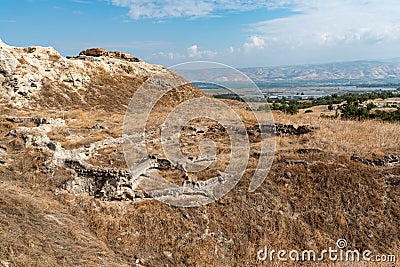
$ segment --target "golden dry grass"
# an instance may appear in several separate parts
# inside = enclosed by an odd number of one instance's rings
[[[356,121],[352,121],[337,119],[327,119],[319,117],[321,112],[330,113],[325,106],[314,107],[314,113],[301,113],[294,115],[287,115],[280,112],[274,112],[275,121],[281,123],[289,123],[297,125],[308,124],[319,128],[305,144],[297,144],[297,146],[307,146],[321,149],[335,153],[350,155],[354,153],[364,156],[383,156],[391,153],[395,154],[400,152],[400,123],[384,123],[376,120]],[[285,138],[279,138],[278,143],[279,149],[284,149],[289,146],[293,148]]]
[[[309,124],[317,128],[314,132],[300,136],[277,136],[277,149],[273,165],[263,185],[251,194],[247,189],[258,160],[254,153],[260,144],[252,144],[252,155],[245,175],[234,190],[217,202],[198,208],[181,208],[171,207],[154,200],[144,200],[136,202],[104,202],[90,197],[73,195],[60,189],[62,184],[73,177],[72,171],[59,167],[51,172],[47,168],[51,155],[37,149],[26,149],[20,137],[7,136],[8,132],[20,125],[0,120],[0,146],[6,147],[8,156],[13,158],[12,164],[0,167],[0,264],[14,266],[133,266],[137,260],[144,266],[283,266],[277,263],[260,263],[256,258],[257,251],[267,245],[277,249],[321,249],[334,246],[337,239],[346,238],[350,248],[369,249],[375,253],[390,253],[399,256],[400,234],[400,190],[399,186],[400,166],[382,168],[365,165],[350,159],[353,152],[365,157],[380,157],[384,155],[400,153],[399,124],[382,123],[375,121],[349,121],[322,119],[319,114],[328,110],[322,106],[313,108],[314,112],[291,116],[277,112],[273,113],[276,122],[296,125]],[[86,99],[87,103],[82,106],[74,103],[78,98],[65,99],[51,91],[45,96],[50,106],[59,105],[59,110],[46,112],[42,110],[21,112],[9,109],[6,116],[31,116],[64,118],[67,125],[54,128],[48,135],[53,141],[61,142],[64,148],[70,149],[110,137],[120,137],[125,105],[140,81],[131,81],[126,77],[114,80],[109,77],[99,77]],[[148,130],[157,128],[173,106],[189,98],[202,94],[191,88],[181,88],[165,96],[152,114]],[[124,168],[121,146],[96,151],[101,155],[88,161],[96,166]],[[218,148],[223,155],[216,164],[196,178],[201,180],[226,167],[229,150],[226,146],[226,135],[205,136],[219,140]],[[254,117],[242,103],[226,100],[241,115],[247,127],[254,123]],[[291,266],[380,266],[376,264],[303,263],[285,264]],[[163,173],[172,182],[181,182],[178,171],[167,171]],[[198,140],[193,140],[186,152],[196,154]],[[322,150],[305,153],[296,152],[297,148],[318,148]],[[117,89],[121,91],[118,98],[108,103],[104,99],[114,97]],[[91,128],[97,123],[105,128],[96,132]],[[130,88],[119,88],[128,81],[132,83]],[[106,95],[103,99],[96,99],[96,94]],[[161,147],[153,146],[153,152],[159,151]],[[107,88],[99,85],[108,84]]]
[[[3,172],[0,186],[0,266],[104,266],[128,266],[119,260],[114,253],[89,230],[88,225],[81,215],[71,213],[67,206],[61,204],[48,192],[42,192],[37,189],[33,191],[23,186],[19,186],[14,182],[6,181]]]

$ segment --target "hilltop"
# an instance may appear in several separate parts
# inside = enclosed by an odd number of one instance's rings
[[[140,86],[147,77],[163,69],[163,67],[146,63],[124,53],[109,53],[104,50],[83,51],[79,56],[72,58],[63,58],[54,48],[33,46],[25,48],[11,47],[0,41],[0,55],[1,91],[3,103],[11,107],[32,110],[39,107],[43,111],[51,109],[63,110],[74,108],[79,108],[83,110],[124,110],[136,88]]]
[[[12,47],[0,41],[0,266],[260,266],[256,253],[265,246],[275,249],[311,249],[320,250],[335,246],[338,239],[346,239],[350,249],[370,250],[374,253],[399,255],[400,235],[400,146],[400,124],[372,121],[350,121],[320,118],[319,114],[331,114],[326,105],[313,107],[311,113],[302,112],[292,116],[273,110],[277,126],[276,149],[274,163],[264,183],[254,192],[247,192],[250,180],[260,157],[260,137],[255,125],[255,119],[244,103],[231,100],[222,100],[237,112],[243,120],[251,143],[250,158],[244,177],[231,192],[214,203],[196,208],[179,208],[166,205],[151,198],[132,181],[124,159],[122,144],[122,131],[125,113],[131,97],[141,85],[156,73],[167,69],[161,66],[149,64],[132,55],[100,49],[83,50],[77,57],[64,58],[55,49],[35,46],[24,48]],[[172,182],[183,183],[187,180],[185,171],[166,161],[159,146],[159,127],[174,107],[188,99],[208,96],[189,83],[176,89],[161,98],[151,114],[146,134],[152,135],[146,144],[161,175]],[[185,153],[198,155],[198,141],[210,138],[216,143],[219,155],[216,161],[205,171],[191,178],[196,182],[206,180],[225,168],[230,154],[227,132],[218,123],[207,120],[196,120],[182,129],[185,135],[179,140]],[[183,78],[172,72],[168,72],[168,77],[174,80]]]

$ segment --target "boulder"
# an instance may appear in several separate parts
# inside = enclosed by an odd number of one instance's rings
[[[132,55],[125,53],[117,51],[115,52],[108,52],[108,56],[117,58],[133,62],[139,62],[140,60]]]
[[[92,48],[80,52],[79,55],[80,56],[90,56],[97,57],[104,56],[112,58],[116,58],[121,59],[132,62],[140,62],[140,60],[132,55],[125,53],[117,51],[108,51],[103,48]]]
[[[93,57],[107,56],[108,54],[108,53],[105,49],[101,48],[92,48],[80,52],[79,55],[82,56],[82,55],[87,56],[95,56]]]

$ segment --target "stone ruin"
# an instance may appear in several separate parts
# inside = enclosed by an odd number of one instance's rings
[[[132,62],[140,62],[141,60],[137,58],[132,55],[125,53],[117,51],[108,51],[103,48],[92,48],[80,52],[79,55],[80,56],[85,56],[100,57],[102,56],[107,57],[116,58]]]

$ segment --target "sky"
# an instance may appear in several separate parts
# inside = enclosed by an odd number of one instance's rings
[[[209,0],[203,1],[191,0],[166,0],[162,1],[142,0],[1,0],[0,17],[0,37],[5,43],[15,46],[27,46],[38,45],[55,47],[63,56],[72,56],[87,48],[102,47],[108,50],[127,52],[148,62],[170,66],[184,62],[202,60],[218,62],[235,67],[249,67],[327,63],[331,62],[396,58],[400,57],[400,0],[256,0]]]

